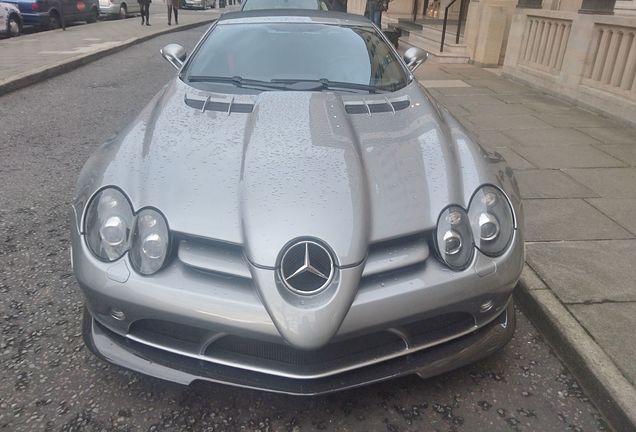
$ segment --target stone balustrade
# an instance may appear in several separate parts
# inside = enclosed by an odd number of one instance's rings
[[[585,85],[607,91],[613,92],[636,101],[636,27],[626,27],[603,24],[596,24],[589,54],[582,82]]]
[[[519,59],[519,63],[524,65],[551,73],[558,73],[561,69],[572,24],[571,20],[556,19],[546,17],[529,15],[525,27]]]
[[[587,105],[594,110],[605,112],[636,124],[636,16],[607,15],[532,9],[517,9],[512,20],[504,64],[504,74]]]

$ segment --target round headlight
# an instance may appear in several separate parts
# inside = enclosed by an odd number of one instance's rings
[[[121,258],[128,249],[129,239],[133,217],[132,208],[128,200],[118,189],[106,188],[95,195],[90,202],[86,211],[84,229],[88,245],[93,254],[102,260],[111,262]]]
[[[151,275],[161,269],[168,255],[170,239],[167,224],[163,216],[157,211],[150,209],[144,209],[137,215],[129,254],[131,263],[134,269],[139,273],[143,275]]]
[[[455,270],[461,270],[467,267],[472,258],[473,252],[473,238],[468,216],[462,208],[457,206],[451,206],[444,210],[441,214],[438,221],[436,237],[438,252],[442,260],[451,268]]]
[[[500,255],[504,252],[511,240],[514,229],[514,223],[511,205],[505,195],[498,189],[492,186],[486,185],[477,190],[470,202],[468,214],[470,219],[476,247],[488,256],[496,256]]]

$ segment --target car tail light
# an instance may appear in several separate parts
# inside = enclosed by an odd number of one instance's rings
[[[36,12],[40,10],[40,5],[37,3],[32,3],[31,8],[33,12]]]

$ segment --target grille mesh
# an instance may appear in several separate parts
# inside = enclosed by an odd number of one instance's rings
[[[403,341],[394,334],[387,332],[381,332],[363,337],[332,343],[319,350],[304,351],[295,349],[290,346],[234,336],[226,336],[213,344],[205,354],[212,354],[227,353],[272,361],[298,367],[324,366],[326,364],[339,363],[345,359],[353,359],[361,357],[372,357],[374,353],[400,350],[405,347]]]

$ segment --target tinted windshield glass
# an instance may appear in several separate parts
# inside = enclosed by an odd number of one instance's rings
[[[325,9],[320,1],[316,0],[246,0],[242,10],[247,11],[251,10],[274,9],[301,9],[320,10]]]
[[[217,26],[203,43],[191,62],[187,72],[187,77],[240,77],[244,79],[269,81],[274,80],[323,80],[372,86],[382,91],[393,91],[405,86],[408,79],[397,57],[386,43],[381,39],[372,27],[348,27],[324,24],[306,23],[259,23],[255,24],[227,24]]]

